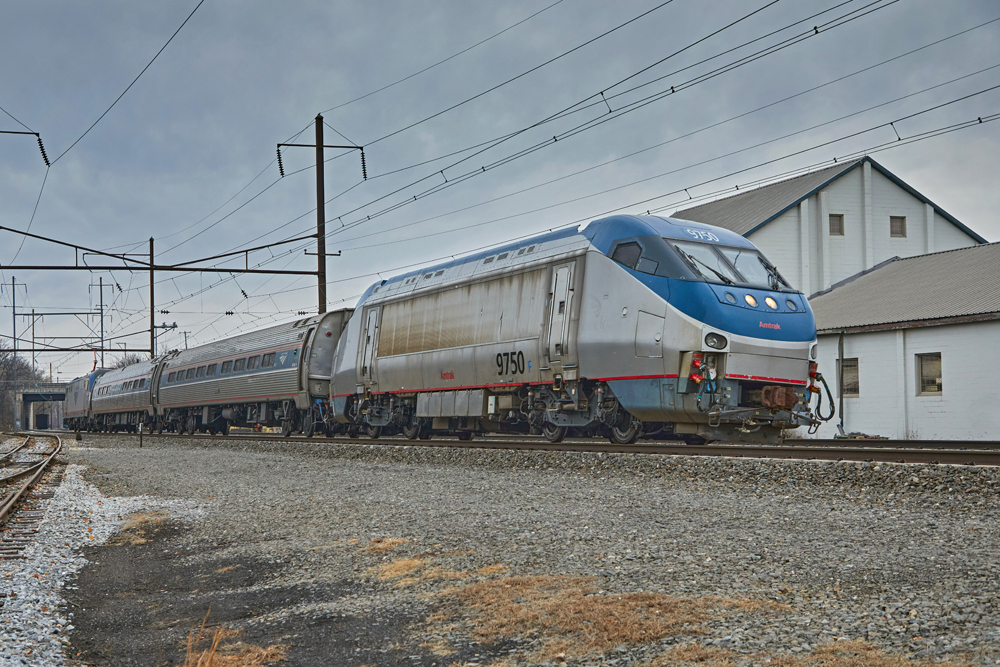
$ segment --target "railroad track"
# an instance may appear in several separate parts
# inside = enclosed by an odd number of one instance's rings
[[[398,446],[444,447],[614,453],[632,453],[691,456],[715,456],[743,458],[830,460],[1000,466],[1000,442],[986,441],[934,441],[855,439],[790,439],[779,445],[729,444],[692,445],[663,441],[640,441],[631,445],[618,445],[593,439],[568,439],[559,443],[550,443],[541,438],[498,435],[480,437],[470,441],[460,441],[455,437],[436,437],[432,440],[414,440],[392,437],[373,439],[365,437],[284,437],[277,434],[243,433],[232,431],[228,438],[266,441],[359,444]],[[223,436],[198,434],[183,437],[213,441],[223,440]],[[177,438],[176,434],[149,435],[143,434],[144,438]],[[94,433],[87,437],[116,435]]]
[[[61,438],[56,435],[27,435],[23,443],[9,451],[0,453],[0,560],[22,559],[21,551],[31,542],[45,511],[39,506],[38,501],[51,498],[62,477],[61,470],[55,471],[56,459],[62,448]],[[41,439],[50,439],[52,443],[42,443]]]

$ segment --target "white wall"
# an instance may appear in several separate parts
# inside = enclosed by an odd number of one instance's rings
[[[804,204],[791,209],[748,237],[778,268],[792,285],[810,295],[895,256],[906,257],[976,245],[974,240],[927,205],[866,163],[854,169],[809,198]],[[906,216],[906,238],[894,238],[890,236],[889,216]],[[829,217],[832,213],[844,215],[844,236],[829,235]]]
[[[845,358],[859,358],[859,397],[844,397],[844,427],[846,432],[860,432],[902,439],[996,440],[1000,429],[1000,410],[996,409],[996,382],[1000,374],[1000,352],[994,342],[1000,340],[1000,321],[926,327],[845,335]],[[943,392],[937,396],[918,396],[916,354],[941,353]],[[838,401],[837,366],[839,335],[820,335],[819,340],[819,367]],[[833,420],[824,424],[813,437],[832,438],[840,419],[839,413]],[[802,437],[808,437],[800,428]]]

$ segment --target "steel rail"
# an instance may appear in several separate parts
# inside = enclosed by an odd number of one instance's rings
[[[30,436],[26,436],[24,442],[20,445],[10,451],[0,454],[0,462],[10,458],[14,454],[18,452],[29,444],[30,440]]]
[[[48,454],[46,459],[26,470],[20,474],[3,481],[8,481],[31,474],[31,476],[19,489],[12,492],[0,503],[0,526],[4,523],[12,511],[33,486],[39,481],[46,471],[47,467],[53,462],[61,451],[63,440],[57,435],[36,436],[54,438],[56,442],[52,452]]]
[[[824,440],[787,440],[781,445],[723,444],[691,445],[667,442],[650,442],[621,445],[591,440],[570,440],[552,444],[541,439],[529,440],[521,436],[490,436],[470,441],[460,441],[452,436],[447,439],[415,440],[394,437],[373,439],[362,437],[285,437],[274,434],[231,434],[227,436],[214,436],[206,434],[187,435],[183,437],[216,441],[228,439],[325,444],[354,444],[425,447],[456,447],[470,449],[498,449],[606,453],[625,453],[688,456],[711,456],[737,458],[783,459],[871,462],[915,463],[1000,466],[1000,442],[973,441],[968,443],[949,441],[854,440],[850,439]],[[143,437],[177,438],[177,434],[148,435]]]

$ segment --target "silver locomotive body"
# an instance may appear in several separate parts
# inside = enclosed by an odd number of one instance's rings
[[[93,401],[93,420],[98,430],[134,430],[142,426],[157,431],[227,433],[230,426],[282,426],[287,434],[298,429],[308,433],[327,419],[331,368],[336,344],[352,310],[346,309],[275,326],[182,351],[173,351],[153,361],[136,364],[105,374],[96,383]]]
[[[814,423],[808,408],[809,355],[815,339],[815,326],[802,294],[778,287],[736,289],[724,281],[722,287],[767,299],[794,299],[797,310],[780,313],[727,311],[703,276],[667,242],[681,231],[673,221],[649,217],[618,216],[591,223],[583,233],[577,229],[551,233],[372,285],[361,301],[338,347],[331,401],[336,418],[377,436],[381,428],[400,429],[408,437],[427,437],[434,432],[451,432],[465,438],[482,431],[539,432],[556,442],[572,428],[585,435],[603,434],[618,442],[631,442],[642,435],[696,439],[777,439],[781,429]],[[721,244],[750,256],[757,251],[743,238],[718,229],[723,238],[706,231]],[[615,248],[639,248],[631,266]],[[684,230],[714,228],[685,222]],[[780,318],[771,330],[763,320]],[[758,335],[757,314],[765,336]]]

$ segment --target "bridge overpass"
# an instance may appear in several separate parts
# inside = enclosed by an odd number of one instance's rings
[[[42,402],[58,402],[49,413],[49,428],[61,428],[63,419],[62,403],[65,397],[70,383],[41,383],[19,387],[15,392],[15,429],[31,429],[36,428],[35,404]]]

